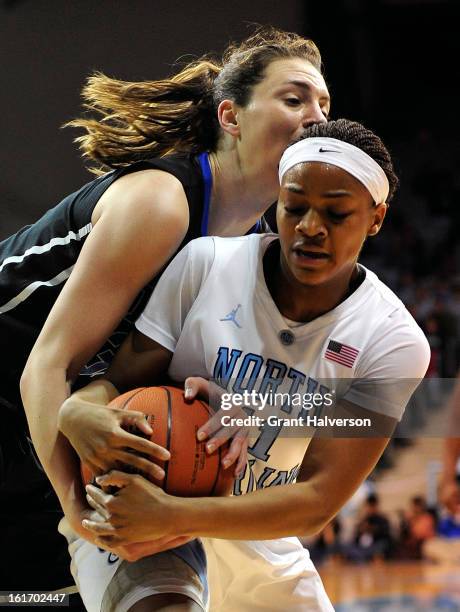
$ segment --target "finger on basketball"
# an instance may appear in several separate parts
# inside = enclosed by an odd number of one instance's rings
[[[111,486],[115,486],[121,488],[125,487],[135,482],[138,477],[137,475],[133,475],[117,470],[111,470],[111,471],[103,475],[96,478],[97,484],[104,487]],[[89,486],[92,486],[87,484],[87,491]],[[98,501],[98,498],[95,499]]]
[[[144,454],[149,455],[161,461],[168,461],[170,458],[170,454],[167,449],[151,441],[134,434],[124,432],[122,436],[119,437],[120,442],[119,446],[127,447]]]
[[[244,457],[242,454],[238,459],[237,465],[236,466],[234,472],[235,477],[240,477],[243,473],[247,463],[247,451]]]
[[[228,451],[222,458],[222,465],[226,468],[235,463],[238,459],[246,446],[245,442],[245,438],[240,437],[233,438]]]
[[[95,481],[105,491],[119,497],[131,499],[138,489],[147,490],[152,486],[164,488],[165,492],[176,496],[191,497],[214,495],[228,495],[231,491],[233,475],[232,470],[225,471],[220,462],[220,453],[208,453],[204,444],[199,446],[200,462],[196,462],[197,441],[197,430],[205,424],[213,414],[209,405],[202,400],[196,400],[190,404],[185,401],[183,391],[176,387],[163,386],[135,389],[115,398],[111,403],[112,408],[145,413],[154,430],[149,441],[119,426],[118,419],[115,427],[111,427],[104,439],[93,445],[96,451],[101,447],[104,458],[109,464],[104,472],[127,473],[131,475],[117,476],[110,479],[103,476]],[[93,482],[94,476],[84,463],[81,469],[82,480],[86,484]],[[156,464],[167,473],[162,481],[156,467],[149,464]],[[126,493],[112,490],[118,486],[125,487],[131,485]],[[159,450],[160,460],[156,460],[151,452],[152,447]],[[176,460],[164,465],[164,457],[168,458],[170,454]],[[89,458],[95,463],[93,454]],[[113,516],[113,506],[109,509]],[[132,456],[137,454],[139,461]],[[229,444],[227,440],[225,451]]]
[[[206,444],[207,452],[214,452],[215,449],[220,447],[232,438],[246,439],[248,432],[248,428],[235,425],[222,427],[221,421],[219,421],[220,427],[217,431],[213,432],[212,436]],[[214,415],[213,419],[218,416],[219,415]]]
[[[220,430],[217,434],[209,438],[209,439],[206,443],[206,450],[210,455],[217,449],[225,445],[232,436],[232,434],[227,432],[227,430]]]
[[[164,470],[158,465],[147,459],[126,451],[118,451],[116,454],[117,461],[119,462],[121,471],[125,471],[125,466],[129,466],[148,478],[158,481],[162,481],[165,476]]]
[[[96,486],[90,484],[85,486],[86,492],[86,496],[87,500],[92,499],[99,506],[105,508],[108,513],[107,505],[113,498],[112,494],[104,492],[100,487]]]
[[[248,437],[243,442],[242,448],[236,465],[234,474],[237,478],[242,474],[246,466],[248,459]]]
[[[197,430],[197,436],[200,441],[202,441],[216,433],[222,430],[222,413],[216,413],[201,427]],[[225,428],[225,432],[228,429],[232,428]],[[229,436],[225,439],[227,439],[231,436]]]
[[[184,387],[184,396],[186,400],[192,400],[199,396],[207,401],[209,397],[209,381],[201,377],[189,377],[185,380]]]
[[[145,413],[137,411],[130,410],[128,411],[124,410],[116,409],[119,417],[119,421],[121,426],[130,428],[132,427],[136,428],[146,435],[150,436],[153,432],[153,430],[149,424]]]
[[[83,527],[96,534],[99,536],[113,536],[116,530],[110,523],[106,522],[100,522],[87,519],[83,519],[82,524]]]
[[[105,521],[109,519],[110,518],[110,514],[108,510],[94,500],[95,499],[88,494],[86,494],[86,499],[91,508],[93,508],[96,512],[96,514],[100,515],[101,519]],[[97,520],[94,518],[92,518],[92,520]]]

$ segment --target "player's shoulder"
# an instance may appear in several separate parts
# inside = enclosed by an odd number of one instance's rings
[[[176,201],[180,204],[186,203],[186,198],[184,189],[180,180],[172,174],[164,170],[153,168],[147,168],[121,177],[113,184],[113,188],[123,192],[124,197],[132,203],[141,202],[151,203],[153,201],[164,202],[170,205]]]
[[[373,322],[374,332],[374,339],[380,338],[389,344],[393,342],[398,345],[407,344],[413,344],[416,349],[429,354],[429,345],[424,333],[412,315],[398,296],[370,270],[366,269],[366,281],[369,294],[366,303],[369,320]]]
[[[403,302],[400,299],[384,282],[380,280],[376,273],[365,267],[361,266],[366,271],[366,282],[371,290],[376,300],[379,301],[386,312],[391,311],[405,309]]]
[[[214,259],[216,250],[214,237],[210,236],[203,236],[191,240],[185,245],[184,249],[192,262],[193,263],[197,263],[212,260]]]
[[[170,219],[178,223],[182,220],[186,224],[188,224],[188,204],[186,195],[182,184],[178,178],[163,170],[147,168],[121,176],[110,185],[100,199],[95,210],[96,216],[95,222],[102,214],[121,215],[132,219],[137,219],[139,223],[151,224]]]
[[[241,277],[242,273],[255,274],[258,268],[257,264],[261,254],[265,249],[265,245],[273,239],[270,235],[262,234],[252,234],[247,236],[229,237],[208,236],[196,238],[188,243],[187,247],[192,265],[207,264],[209,271],[211,263],[214,271],[219,277],[224,270],[227,275],[237,274]]]
[[[267,242],[272,240],[274,235],[268,234],[253,234],[243,236],[229,237],[209,236],[196,238],[190,242],[193,249],[197,251],[214,249],[216,257],[221,257],[236,256],[239,254],[248,254],[253,253],[257,254],[259,251]]]
[[[368,310],[373,312],[373,316],[382,322],[391,318],[398,317],[402,319],[407,320],[408,324],[416,323],[404,304],[394,291],[383,282],[379,278],[374,272],[362,266],[366,273],[365,281],[368,293],[367,300]]]

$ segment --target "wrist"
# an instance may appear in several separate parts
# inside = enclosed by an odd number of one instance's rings
[[[59,431],[67,436],[72,429],[74,420],[78,418],[79,408],[81,408],[81,402],[77,401],[76,402],[72,395],[63,402],[59,409],[58,414],[57,422]]]
[[[209,519],[209,515],[212,514],[213,503],[216,498],[186,498],[170,496],[172,502],[169,510],[171,518],[170,524],[172,528],[169,535],[175,535],[179,534],[193,538],[204,536],[203,526]]]

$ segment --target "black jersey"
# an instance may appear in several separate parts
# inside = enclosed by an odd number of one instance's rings
[[[190,214],[189,228],[180,248],[193,239],[203,234],[203,217],[208,214],[205,208],[205,183],[199,159],[195,156],[182,155],[144,161],[108,173],[92,181],[65,198],[36,222],[21,229],[17,233],[0,243],[0,348],[8,365],[4,371],[0,396],[15,405],[19,404],[18,381],[32,347],[52,307],[71,272],[85,241],[92,229],[91,219],[94,208],[102,195],[114,181],[124,175],[146,169],[159,169],[170,173],[182,183],[187,198]],[[159,275],[157,275],[137,296],[130,308],[113,333],[81,372],[79,386],[85,382],[82,378],[103,373],[107,368],[116,350],[129,332],[148,299]]]
[[[181,246],[201,234],[204,197],[204,182],[198,158],[192,156],[172,156],[140,162],[108,173],[92,181],[65,198],[36,222],[23,228],[0,244],[0,343],[7,365],[4,381],[9,388],[6,392],[0,391],[1,395],[16,405],[18,398],[18,380],[31,349],[52,307],[71,272],[85,241],[92,229],[91,219],[94,208],[102,195],[114,181],[124,175],[149,168],[163,170],[175,176],[182,184],[188,201],[190,214],[189,228]],[[105,371],[114,353],[131,328],[133,323],[142,310],[154,286],[155,278],[136,297],[127,313],[109,339],[82,371],[82,375],[94,375]]]

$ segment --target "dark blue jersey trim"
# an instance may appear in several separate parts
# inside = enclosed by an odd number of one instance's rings
[[[208,152],[203,152],[198,157],[203,177],[204,185],[204,199],[201,226],[201,236],[208,236],[208,228],[209,212],[212,188],[213,180],[212,174],[210,166]]]
[[[203,210],[201,224],[201,236],[208,236],[209,211],[213,181],[213,179],[209,161],[209,156],[207,152],[199,154],[198,158],[203,177],[204,185],[204,195]],[[259,219],[254,226],[246,234],[261,233],[261,222]]]

